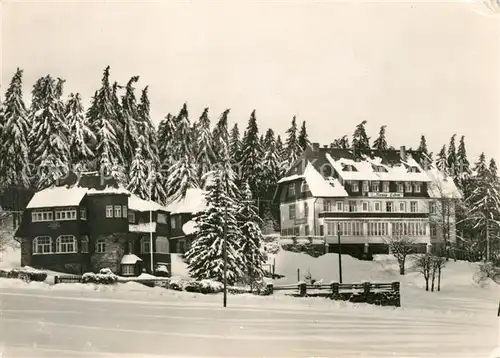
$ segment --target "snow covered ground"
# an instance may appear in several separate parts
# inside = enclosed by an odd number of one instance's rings
[[[112,286],[69,284],[26,283],[16,280],[0,279],[0,300],[2,316],[0,320],[0,347],[6,357],[96,357],[100,356],[175,357],[193,356],[216,357],[305,357],[309,356],[328,357],[489,357],[499,342],[497,308],[500,291],[495,283],[480,288],[471,280],[476,266],[466,262],[449,262],[443,273],[442,291],[431,293],[423,289],[423,279],[411,269],[403,279],[398,275],[396,262],[388,256],[379,256],[372,262],[360,261],[343,255],[344,282],[376,281],[387,282],[398,280],[402,282],[402,308],[396,308],[344,303],[318,298],[301,299],[288,297],[281,292],[269,297],[246,295],[229,295],[227,309],[222,308],[222,296],[171,291],[160,288],[149,288],[133,282]],[[288,276],[275,284],[297,283],[297,267],[304,276],[310,269],[312,277],[327,282],[337,279],[337,255],[328,255],[316,259],[303,254],[282,251],[275,257],[276,272]],[[183,262],[179,260],[175,270],[182,271]]]

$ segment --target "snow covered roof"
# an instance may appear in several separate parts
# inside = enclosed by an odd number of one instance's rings
[[[294,174],[293,175],[282,178],[278,181],[278,183],[282,183],[304,178],[304,175]]]
[[[187,213],[195,213],[200,212],[205,210],[206,206],[205,196],[206,192],[202,189],[198,188],[192,188],[188,189],[184,198],[178,198],[172,201],[166,206],[166,210],[172,214]]]
[[[131,194],[128,199],[128,206],[129,210],[137,211],[141,212],[152,211],[168,211],[167,208],[155,202],[151,201],[144,200],[134,194]]]
[[[95,189],[93,188],[87,189],[87,195],[130,195],[130,192],[122,186],[118,187],[106,187],[102,189]]]
[[[136,264],[139,261],[143,261],[142,259],[137,256],[133,254],[127,254],[123,256],[121,260],[121,264],[130,265]]]
[[[145,233],[156,232],[156,222],[146,222],[148,223],[130,224],[129,225],[129,232]]]
[[[381,157],[372,157],[364,156],[363,160],[357,161],[347,158],[339,158],[335,159],[327,152],[326,157],[329,163],[344,180],[356,180],[379,181],[407,181],[430,182],[431,180],[422,168],[413,158],[408,152],[406,160],[398,163],[384,163]],[[417,172],[409,172],[406,166],[417,168]],[[343,170],[347,166],[351,166],[356,170],[348,171]],[[378,167],[382,171],[374,171]]]
[[[437,199],[439,198],[458,199],[462,198],[462,194],[455,184],[452,178],[439,171],[435,166],[431,166],[427,171],[427,175],[431,178],[431,182],[428,186],[427,190],[429,197]]]
[[[78,206],[88,191],[86,188],[75,187],[69,188],[65,186],[61,186],[59,187],[52,187],[36,192],[28,204],[26,209],[48,208],[57,207]]]
[[[348,194],[338,180],[334,180],[326,181],[322,176],[314,167],[310,162],[308,162],[305,169],[304,174],[305,181],[306,181],[313,196],[318,197],[344,197],[348,196]]]
[[[189,235],[196,233],[198,230],[198,228],[196,222],[192,220],[190,220],[184,224],[182,228],[184,234]]]

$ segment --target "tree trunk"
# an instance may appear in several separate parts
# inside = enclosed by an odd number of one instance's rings
[[[426,284],[426,291],[429,291],[429,278],[427,277],[425,278]]]
[[[405,260],[403,259],[404,260],[399,260],[399,263],[400,275],[405,275]]]

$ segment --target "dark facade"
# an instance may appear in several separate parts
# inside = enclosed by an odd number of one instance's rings
[[[153,235],[153,270],[151,270],[151,260],[149,244],[149,212],[143,212],[147,207],[130,208],[129,203],[130,193],[117,187],[116,183],[100,183],[93,174],[80,177],[77,184],[74,176],[72,183],[62,183],[73,187],[59,187],[54,190],[54,196],[45,206],[37,201],[37,194],[32,199],[36,205],[25,210],[19,227],[15,235],[21,243],[21,264],[38,268],[77,274],[91,271],[96,272],[103,268],[110,268],[113,272],[123,275],[136,275],[144,271],[153,272],[158,264],[170,265],[170,242],[169,213],[156,204],[152,213],[154,230]],[[55,206],[64,195],[71,196],[83,187],[88,189],[81,199],[77,194],[71,206]],[[122,259],[128,254],[136,255],[140,260],[133,263],[123,263]],[[148,238],[148,244],[144,243],[143,237]]]

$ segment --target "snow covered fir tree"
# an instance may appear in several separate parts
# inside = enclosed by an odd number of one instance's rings
[[[79,93],[64,94],[65,80],[52,75],[41,76],[33,85],[28,107],[23,98],[23,70],[19,69],[13,75],[0,107],[0,187],[5,194],[20,189],[33,193],[63,179],[68,171],[97,171],[114,180],[139,198],[165,205],[184,199],[191,188],[205,191],[212,206],[207,212],[197,214],[196,221],[200,231],[186,254],[193,275],[200,278],[220,278],[220,249],[224,218],[221,209],[228,207],[228,240],[231,259],[231,281],[262,279],[264,258],[261,254],[262,229],[280,231],[283,236],[321,237],[321,233],[311,227],[299,235],[280,227],[285,214],[280,207],[280,197],[276,193],[283,179],[303,155],[313,147],[306,121],[293,115],[288,129],[281,134],[273,128],[261,128],[256,110],[252,110],[246,119],[232,118],[230,109],[215,113],[206,105],[200,113],[192,113],[187,101],[167,113],[163,119],[151,118],[148,86],[139,86],[141,78],[135,75],[122,84],[112,80],[112,69],[106,65],[92,98],[86,99]],[[451,180],[463,195],[453,200],[456,205],[456,239],[447,250],[450,256],[473,260],[483,259],[500,260],[499,228],[500,216],[499,180],[495,161],[483,155],[476,161],[467,159],[466,136],[455,134],[439,148],[434,161],[424,134],[415,138],[419,154],[414,159],[422,166],[427,165]],[[343,150],[353,154],[353,163],[362,162],[369,156],[377,157],[386,152],[397,152],[388,136],[388,126],[382,125],[372,141],[366,128],[367,122],[363,121],[354,127],[352,135],[339,133],[332,138],[328,148]],[[213,252],[204,251],[211,239],[215,244]],[[23,205],[3,204],[21,210]]]

